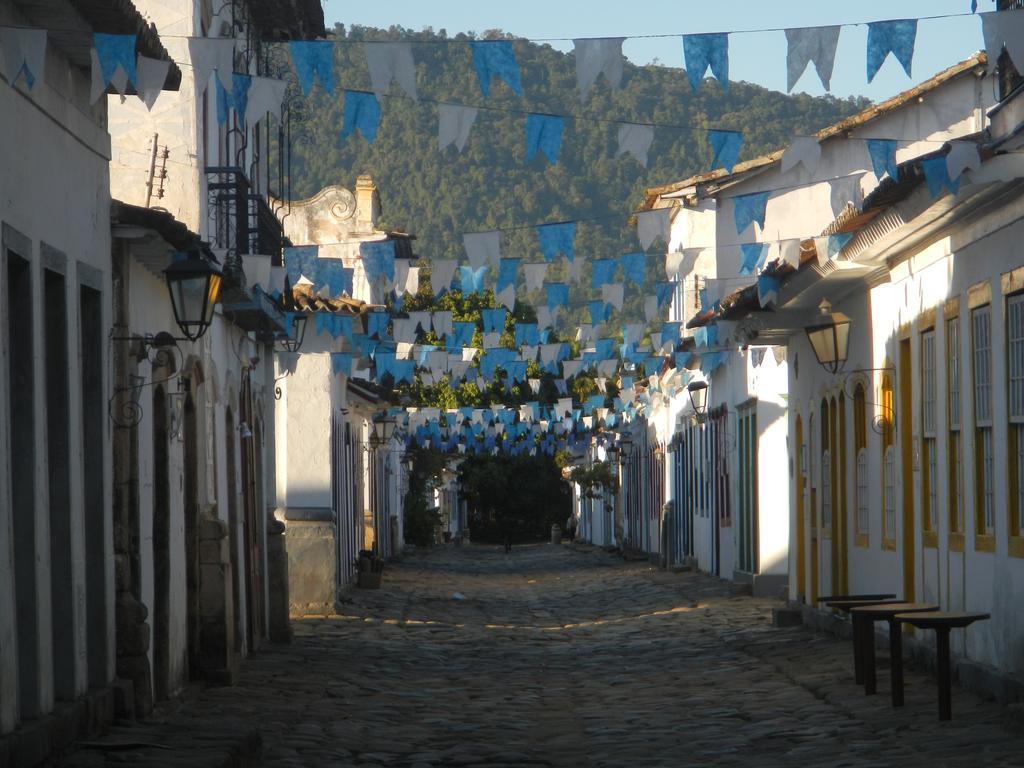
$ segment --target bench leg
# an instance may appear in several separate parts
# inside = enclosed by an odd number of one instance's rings
[[[865,618],[861,620],[862,626],[862,638],[861,642],[862,660],[862,669],[865,691],[865,695],[872,695],[876,693],[875,647],[874,638],[874,619]]]
[[[891,692],[892,704],[895,708],[904,705],[902,654],[902,633],[901,622],[889,619],[890,652]]]
[[[939,721],[951,720],[951,683],[949,633],[949,628],[936,628],[937,673],[939,694]]]

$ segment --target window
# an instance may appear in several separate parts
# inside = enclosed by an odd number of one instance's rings
[[[868,538],[869,533],[869,525],[868,518],[869,514],[868,499],[868,466],[867,451],[864,447],[857,452],[856,463],[857,523],[858,545],[860,537]],[[861,546],[866,546],[866,542]]]
[[[895,502],[895,449],[891,444],[886,447],[883,460],[883,536],[885,540],[895,542],[895,517],[896,513]]]
[[[935,358],[935,333],[933,328],[921,333],[922,409],[921,480],[922,517],[923,541],[925,546],[937,547],[937,509],[936,486],[936,381]]]
[[[963,516],[962,479],[961,410],[961,372],[960,317],[955,315],[946,319],[946,356],[948,363],[948,396],[947,400],[948,416],[948,453],[947,462],[949,521],[951,535],[949,548],[962,550],[964,529]]]
[[[1006,306],[1007,340],[1008,404],[1009,423],[1008,427],[1009,473],[1009,531],[1011,539],[1020,537],[1024,528],[1024,293],[1007,297]],[[1017,556],[1024,556],[1024,542],[1011,542],[1010,553]]]
[[[822,456],[821,469],[821,491],[822,495],[821,516],[821,526],[825,529],[830,529],[832,522],[831,495],[831,456],[830,451],[825,450]]]
[[[884,374],[881,381],[881,417],[884,421],[882,425],[882,498],[883,504],[882,527],[882,545],[884,549],[895,549],[895,517],[896,511],[895,480],[895,458],[894,435],[895,418],[894,403],[894,385],[891,375]]]
[[[856,528],[855,542],[857,546],[868,547],[869,539],[868,465],[867,450],[867,405],[864,385],[858,382],[854,388],[853,401],[854,434],[855,450]]]
[[[993,484],[994,466],[992,425],[991,364],[991,305],[983,305],[971,311],[971,326],[973,385],[973,398],[975,429],[974,457],[975,461],[975,511],[976,535],[984,537],[991,536],[994,526],[994,489]],[[990,546],[983,540],[976,543],[983,547]]]

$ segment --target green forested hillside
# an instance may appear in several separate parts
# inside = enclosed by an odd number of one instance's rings
[[[505,256],[539,256],[531,225],[548,221],[596,219],[578,227],[576,251],[595,259],[637,249],[635,235],[627,225],[628,215],[638,205],[644,188],[673,181],[709,168],[710,154],[704,138],[707,127],[743,130],[745,159],[786,145],[793,135],[810,133],[862,108],[867,102],[782,94],[743,82],[732,82],[727,96],[716,82],[708,79],[694,96],[681,69],[626,64],[622,91],[612,93],[602,77],[583,106],[576,87],[574,57],[547,46],[518,41],[514,45],[522,79],[523,99],[495,78],[488,100],[480,95],[469,45],[452,41],[501,36],[492,31],[480,35],[386,29],[335,27],[334,39],[351,43],[336,45],[335,95],[326,95],[318,86],[307,100],[294,90],[289,98],[299,119],[293,122],[292,197],[306,197],[329,184],[353,185],[357,174],[371,173],[382,192],[384,225],[416,234],[418,255],[429,258],[462,257],[462,232],[522,227],[507,233],[502,244]],[[370,82],[360,40],[407,39],[422,41],[414,44],[420,103],[406,99],[396,85],[385,100],[380,130],[372,147],[359,134],[342,140],[343,88],[369,90]],[[560,162],[551,167],[541,155],[525,164],[525,111],[567,115]],[[482,107],[463,153],[453,147],[437,150],[437,100]],[[617,130],[614,121],[650,122],[678,127],[657,127],[646,170],[630,155],[615,158]]]

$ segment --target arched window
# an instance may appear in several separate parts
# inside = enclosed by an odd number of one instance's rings
[[[895,548],[895,463],[894,430],[895,419],[894,404],[894,391],[893,378],[888,374],[884,374],[881,381],[881,416],[883,420],[882,433],[882,451],[883,465],[882,479],[883,483],[882,496],[883,503],[882,526],[883,547]]]
[[[854,390],[853,401],[853,409],[856,467],[855,476],[856,498],[856,542],[858,546],[868,546],[869,532],[868,479],[867,438],[867,415],[865,390],[862,383],[857,383]]]
[[[831,457],[829,432],[830,424],[829,405],[827,400],[823,399],[821,404],[820,415],[821,446],[822,456],[820,467],[821,513],[821,525],[822,529],[828,530],[832,523],[832,506]]]
[[[885,449],[883,463],[883,539],[895,542],[895,525],[896,507],[895,484],[895,448],[890,444]]]

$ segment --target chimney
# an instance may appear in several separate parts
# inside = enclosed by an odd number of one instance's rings
[[[370,175],[360,175],[356,181],[356,224],[359,231],[372,231],[376,228],[377,219],[380,213],[380,199],[375,185]]]

